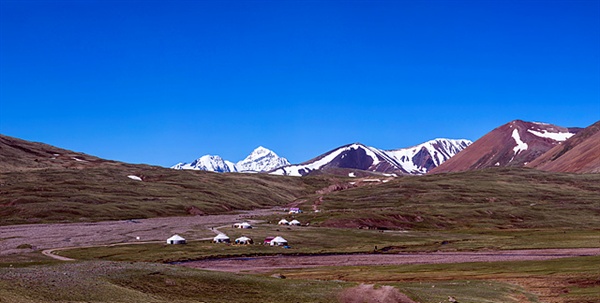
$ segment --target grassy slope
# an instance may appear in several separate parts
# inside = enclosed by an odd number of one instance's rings
[[[336,302],[336,293],[346,284],[337,282],[326,282],[291,280],[244,275],[199,271],[181,267],[147,263],[101,262],[81,262],[19,268],[0,268],[0,302],[23,303],[62,302],[210,302],[218,303],[223,302]]]
[[[13,172],[0,174],[0,192],[0,216],[4,224],[71,221],[92,221],[189,215],[191,213],[217,214],[232,210],[263,208],[283,205],[328,185],[326,178],[299,178],[275,176],[259,174],[222,174],[192,171],[177,171],[169,169],[148,167],[144,168],[92,168],[79,170],[73,169],[53,169],[24,172]],[[128,175],[142,176],[143,182],[130,179]]]
[[[315,227],[290,229],[265,225],[250,231],[223,229],[233,237],[246,233],[260,240],[266,234],[282,234],[294,247],[290,250],[258,246],[246,248],[195,242],[185,246],[167,246],[160,244],[77,250],[64,253],[86,259],[169,261],[211,256],[254,254],[370,251],[375,244],[391,252],[402,251],[461,250],[598,246],[600,222],[600,175],[557,174],[517,169],[494,169],[485,171],[418,177],[405,177],[383,184],[327,193],[319,207],[324,212],[302,214],[297,217]],[[29,175],[8,173],[0,175],[1,190],[0,215],[14,223],[23,223],[29,215],[45,221],[70,220],[97,220],[186,214],[189,207],[194,206],[207,213],[285,204],[299,198],[308,200],[303,208],[308,210],[318,196],[313,192],[333,182],[326,177],[312,178],[292,178],[257,175],[228,175],[148,169],[133,171],[100,168],[94,171],[40,171]],[[13,302],[79,301],[84,296],[92,294],[91,301],[100,302],[138,301],[157,302],[173,301],[186,302],[203,300],[201,294],[210,302],[228,301],[253,302],[260,296],[262,302],[279,301],[277,294],[280,289],[291,289],[286,298],[302,302],[324,302],[343,284],[282,280],[178,269],[166,265],[97,261],[67,264],[26,266],[22,269],[0,267],[0,297]],[[554,261],[338,268],[323,268],[284,272],[291,277],[302,279],[327,279],[392,284],[422,302],[439,302],[454,294],[463,302],[520,302],[539,302],[538,295],[546,302],[596,302],[600,300],[597,271],[598,257]],[[354,229],[359,226],[414,230],[408,234]],[[73,285],[57,277],[77,272]],[[145,182],[129,180],[128,174],[141,175]],[[109,264],[119,267],[104,274],[92,268],[113,268]],[[212,280],[226,282],[211,285]],[[52,292],[58,286],[65,291]],[[274,222],[281,217],[268,218]],[[525,286],[526,291],[513,284]],[[562,301],[552,301],[555,296]],[[186,297],[188,293],[198,297]]]
[[[600,174],[592,174],[584,175],[549,173],[528,169],[488,169],[483,171],[400,178],[387,183],[361,187],[335,192],[325,196],[319,207],[325,212],[314,214],[311,220],[323,226],[418,229],[493,229],[570,228],[595,229],[600,228]]]
[[[517,302],[512,300],[500,301],[489,300],[497,296],[499,288],[505,286],[490,284],[499,281],[518,284],[535,291],[536,295],[522,293],[533,302],[555,302],[590,303],[600,301],[600,274],[597,267],[600,257],[587,257],[568,258],[544,261],[444,264],[416,265],[322,268],[312,268],[300,270],[277,270],[289,278],[300,279],[342,279],[346,281],[389,284],[396,286],[418,300],[425,302],[436,302],[447,299],[448,294],[454,296],[461,302]],[[514,289],[507,291],[514,297],[521,297],[519,289]],[[432,290],[433,284],[437,288]]]

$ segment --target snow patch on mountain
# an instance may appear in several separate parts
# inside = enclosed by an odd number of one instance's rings
[[[512,133],[512,136],[515,141],[517,145],[513,148],[515,155],[519,153],[520,151],[527,150],[528,148],[528,144],[522,141],[520,137],[518,129],[514,129]]]
[[[545,129],[540,132],[534,130],[528,129],[527,131],[539,137],[552,139],[553,140],[561,142],[565,141],[574,135],[576,135],[574,133],[564,132],[557,132],[559,133],[550,132],[546,130]]]

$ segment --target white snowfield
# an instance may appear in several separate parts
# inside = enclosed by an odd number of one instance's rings
[[[527,150],[528,148],[528,144],[522,141],[520,137],[518,129],[514,129],[512,133],[512,136],[515,141],[517,145],[513,148],[515,155],[519,153],[520,151]]]
[[[564,132],[549,132],[546,130],[542,130],[542,132],[537,131],[529,129],[527,131],[539,137],[552,139],[553,140],[557,141],[562,142],[568,139],[574,135],[574,133]]]
[[[133,180],[142,181],[142,178],[138,176],[132,175],[130,175],[127,177]]]

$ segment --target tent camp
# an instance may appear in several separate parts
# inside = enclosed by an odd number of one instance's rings
[[[167,244],[186,244],[186,240],[182,237],[176,234],[166,240]]]
[[[290,214],[298,214],[304,212],[301,209],[297,208],[290,208],[289,213]]]
[[[287,246],[288,244],[287,240],[279,236],[277,236],[271,240],[270,243],[271,246]]]
[[[253,228],[252,225],[246,222],[242,222],[244,223],[236,223],[232,226],[235,228],[245,229],[249,229]]]
[[[280,225],[289,225],[289,221],[286,220],[286,219],[282,219],[277,223]]]
[[[295,219],[291,221],[290,220],[289,225],[301,226],[300,225],[302,224],[297,220]]]
[[[213,238],[213,242],[216,243],[230,243],[230,239],[227,235],[223,234],[219,234]]]
[[[235,244],[240,244],[244,245],[253,244],[253,240],[251,238],[244,236],[241,237],[236,239],[235,240]]]

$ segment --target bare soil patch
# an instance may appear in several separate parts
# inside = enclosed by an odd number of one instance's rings
[[[362,285],[346,289],[338,295],[338,300],[342,303],[417,303],[400,292],[395,288],[391,286],[382,286],[378,288],[374,288],[374,285],[366,284],[360,284]]]

